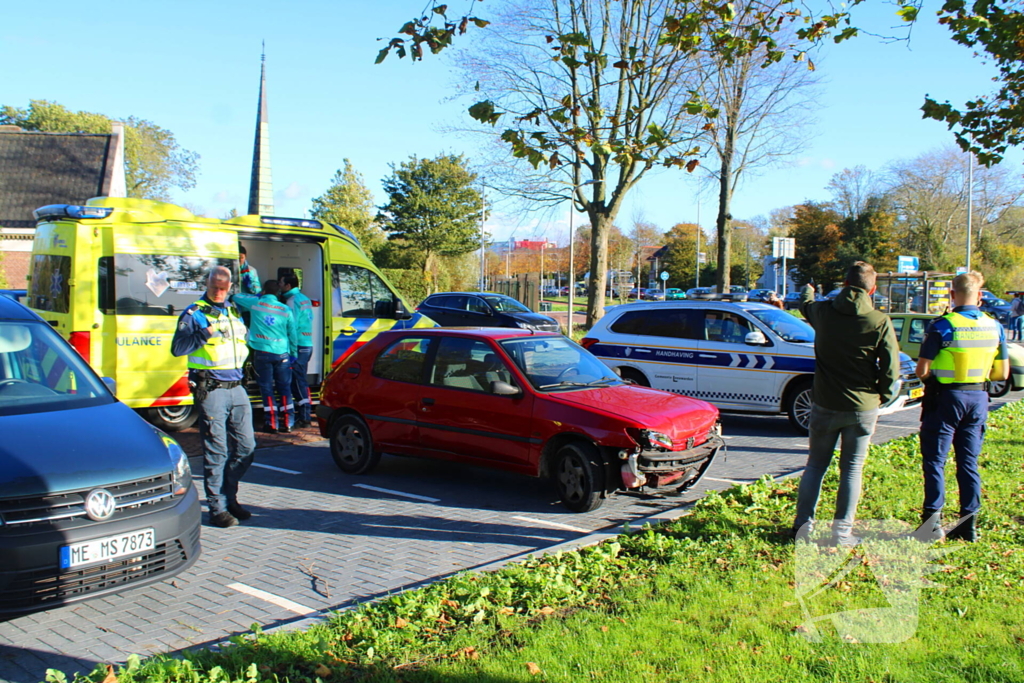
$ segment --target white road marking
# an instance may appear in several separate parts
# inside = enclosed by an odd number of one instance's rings
[[[389,489],[377,487],[365,484],[354,484],[353,486],[372,491],[394,495],[434,503],[440,502],[440,499],[412,494]]]
[[[732,484],[737,485],[747,485],[753,482],[755,480],[737,480],[717,478],[709,477],[706,476],[702,479],[706,480]]]
[[[512,519],[520,521],[528,522],[554,528],[564,529],[581,533],[590,533],[589,530],[584,529],[566,524],[523,516],[513,516]]]
[[[305,606],[277,595],[240,583],[234,583],[226,586],[237,591],[263,600],[299,615],[305,616],[317,613],[319,610]]]
[[[269,465],[253,462],[252,466],[270,470],[284,473],[294,475],[298,475],[302,474],[301,472]]]

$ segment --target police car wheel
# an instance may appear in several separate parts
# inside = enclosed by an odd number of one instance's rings
[[[787,396],[785,409],[792,425],[802,434],[809,433],[810,414],[813,403],[812,398],[812,381],[803,379],[798,385],[794,386]]]
[[[331,455],[339,469],[348,474],[366,474],[377,466],[381,454],[375,449],[371,431],[363,419],[356,415],[350,414],[341,416],[332,423],[329,432]]]
[[[194,425],[198,418],[198,409],[193,405],[177,405],[152,408],[146,410],[145,417],[151,424],[165,431],[181,431]]]
[[[999,398],[1005,396],[1011,390],[1011,379],[1000,381],[990,381],[988,384],[988,393],[991,398]]]
[[[604,488],[604,471],[600,457],[592,445],[580,443],[570,443],[560,448],[556,455],[553,477],[557,493],[563,505],[573,512],[581,513],[593,511],[602,505]]]
[[[637,370],[630,368],[621,368],[619,373],[621,378],[625,381],[629,383],[645,387],[650,387],[650,383],[643,373]]]

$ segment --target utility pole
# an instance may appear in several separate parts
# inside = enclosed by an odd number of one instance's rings
[[[972,217],[973,195],[973,153],[968,152],[968,169],[967,204],[967,224],[966,247],[966,268],[969,273],[971,270],[972,242]]]
[[[486,284],[485,265],[486,261],[485,252],[485,232],[484,228],[486,211],[486,198],[485,193],[481,190],[481,211],[480,234],[480,291],[486,291]]]
[[[695,279],[695,287],[699,287],[700,273],[700,238],[701,234],[700,219],[700,204],[698,198],[697,209],[696,250],[695,257],[696,264]]]

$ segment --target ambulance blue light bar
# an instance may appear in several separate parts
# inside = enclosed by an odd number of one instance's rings
[[[65,218],[82,219],[86,218],[95,219],[101,219],[109,217],[114,209],[111,207],[99,207],[76,205],[53,204],[45,206],[35,210],[33,214],[36,220],[40,221],[55,218]]]
[[[285,218],[269,216],[260,216],[261,222],[274,225],[297,227],[315,229],[322,229],[322,225],[319,221],[291,218]]]
[[[335,224],[329,224],[339,232],[346,237],[350,239],[357,245],[361,247],[361,244],[359,240],[353,233],[339,225]]]

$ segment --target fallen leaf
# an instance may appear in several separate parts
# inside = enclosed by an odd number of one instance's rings
[[[118,679],[114,673],[114,669],[112,665],[108,664],[107,667],[107,673],[102,682],[103,683],[117,683]]]
[[[321,663],[316,668],[314,672],[318,677],[322,678],[326,678],[331,676],[332,670],[328,667]]]
[[[548,606],[547,606],[540,608],[539,612],[544,615],[550,615],[554,613],[555,611],[552,607]]]
[[[609,627],[607,626],[602,626],[601,629],[602,632],[607,632],[609,631]]]
[[[403,628],[408,625],[408,621],[401,617],[397,617],[394,625],[396,629],[397,628]]]
[[[707,665],[705,665],[704,668],[705,671],[710,673],[711,672],[715,671],[714,670],[711,666]]]
[[[977,578],[975,573],[973,572],[972,572],[962,577],[966,580],[974,580]]]
[[[502,615],[509,615],[514,614],[515,610],[511,607],[505,606],[498,610],[498,613]]]
[[[526,665],[528,672],[532,675],[538,675],[542,673],[542,669],[535,663],[531,662],[527,662]]]

